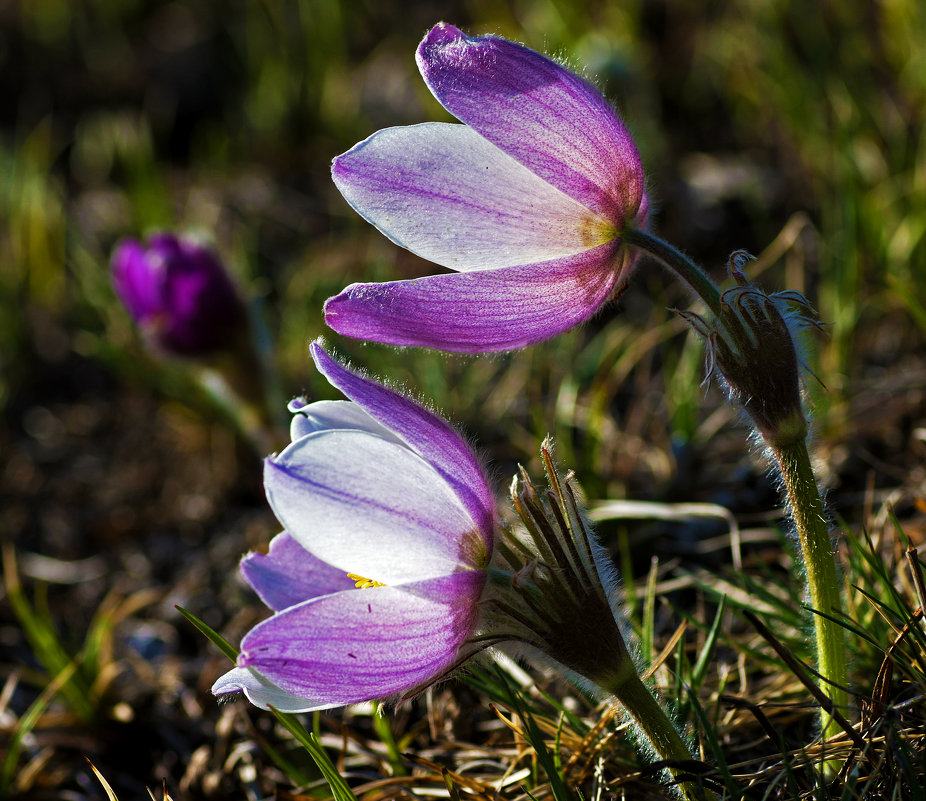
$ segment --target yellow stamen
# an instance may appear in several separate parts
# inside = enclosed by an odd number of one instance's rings
[[[357,574],[349,573],[348,572],[347,577],[355,582],[355,586],[359,589],[365,589],[375,587],[382,587],[386,586],[385,584],[374,580],[363,577]]]

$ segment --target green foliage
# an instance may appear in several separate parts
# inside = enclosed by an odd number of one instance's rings
[[[283,727],[302,747],[311,758],[330,788],[334,801],[357,801],[346,781],[334,765],[314,732],[308,731],[296,715],[273,709],[273,714]],[[178,606],[177,610],[227,657],[234,663],[240,653],[213,629],[189,611]],[[292,781],[298,784],[308,784],[311,778],[305,775],[301,769],[286,758],[280,750],[265,741],[263,745],[272,759]]]
[[[554,801],[577,801],[577,796],[574,790],[567,785],[563,775],[558,742],[554,744],[553,750],[548,745],[544,733],[537,724],[531,708],[532,704],[501,667],[497,666],[487,672],[471,669],[468,674],[468,681],[486,691],[494,701],[517,714],[523,725],[523,734],[531,747],[547,782]],[[531,789],[535,789],[541,778],[535,775]]]

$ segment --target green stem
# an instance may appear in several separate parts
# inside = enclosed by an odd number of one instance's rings
[[[804,558],[811,605],[819,614],[814,614],[818,670],[824,681],[824,691],[836,707],[843,710],[848,706],[846,641],[843,628],[823,615],[839,618],[841,611],[840,587],[834,554],[821,500],[806,447],[806,423],[798,409],[789,428],[777,420],[777,433],[782,436],[769,438],[767,428],[756,421],[774,454],[782,474]],[[624,242],[657,258],[695,292],[714,314],[713,330],[729,332],[734,343],[748,337],[736,315],[725,314],[720,291],[703,270],[677,249],[644,231],[631,229],[622,233]],[[821,713],[823,737],[828,737],[840,731],[840,726],[825,709]],[[751,398],[756,393],[727,375],[734,391]],[[770,364],[745,364],[746,372],[768,370]],[[828,763],[827,770],[835,767]]]
[[[717,318],[721,319],[721,294],[719,289],[701,268],[683,253],[659,238],[639,229],[629,229],[621,233],[623,241],[655,257],[686,283],[704,302]]]
[[[693,758],[678,730],[670,719],[661,705],[635,672],[617,687],[606,687],[622,705],[649,742],[658,759],[690,762]],[[715,795],[697,782],[680,781],[677,786],[682,796],[689,801],[715,801]],[[667,768],[675,779],[685,770],[676,768]]]
[[[837,709],[845,713],[848,707],[846,645],[844,628],[824,615],[839,618],[841,611],[840,584],[829,529],[804,438],[800,437],[784,444],[769,443],[781,471],[803,555],[811,604],[814,610],[823,614],[814,614],[818,671],[825,681],[824,691]],[[822,733],[824,737],[832,736],[841,730],[838,724],[826,710],[821,710]]]

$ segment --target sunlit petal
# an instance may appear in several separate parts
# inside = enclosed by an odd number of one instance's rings
[[[327,563],[386,584],[446,575],[471,564],[476,525],[453,491],[433,467],[409,449],[366,432],[337,430],[314,433],[302,438],[265,462],[264,489],[278,519],[301,545]]]
[[[470,127],[441,122],[381,130],[336,159],[331,169],[334,182],[354,209],[392,240],[431,261],[456,270],[487,269],[549,260],[571,255],[613,238],[617,232],[612,225],[494,146]]]
[[[476,601],[485,576],[476,570],[411,585],[354,590],[315,599],[277,614],[249,632],[243,640],[239,666],[253,668],[290,695],[346,704],[389,696],[428,680],[453,664],[461,644],[472,631]]]
[[[325,303],[326,322],[334,331],[356,338],[399,345],[430,347],[447,351],[477,352],[513,349],[547,339],[569,329],[593,316],[612,293],[622,272],[607,267],[619,259],[616,242],[557,262],[476,272],[443,274],[418,279],[377,284],[353,284]]]
[[[436,471],[451,485],[479,528],[487,551],[491,549],[491,539],[494,522],[494,498],[480,466],[471,449],[456,430],[442,418],[406,397],[371,379],[347,369],[326,353],[318,343],[313,343],[310,348],[317,367],[328,380],[368,414],[381,423],[433,466]]]
[[[621,226],[636,214],[644,189],[641,161],[630,135],[609,103],[590,83],[554,61],[522,45],[494,36],[468,37],[451,25],[440,23],[426,35],[417,52],[418,65],[429,88],[447,110],[527,168],[587,208]]]

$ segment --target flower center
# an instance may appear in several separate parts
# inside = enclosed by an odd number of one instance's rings
[[[355,582],[355,586],[359,589],[365,589],[375,587],[383,587],[388,586],[383,583],[358,575],[359,574],[348,573],[347,577]]]
[[[592,248],[611,241],[620,236],[620,232],[613,223],[597,215],[589,213],[590,214],[581,221],[580,233],[583,244],[588,248]]]

